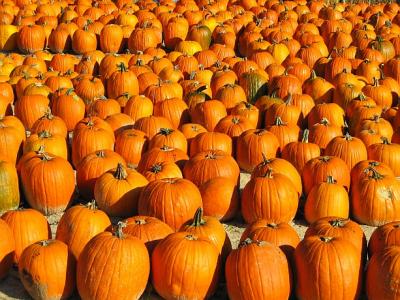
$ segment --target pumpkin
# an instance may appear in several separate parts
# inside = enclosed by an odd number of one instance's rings
[[[278,139],[280,146],[280,150],[282,150],[285,146],[291,142],[297,141],[299,137],[300,132],[300,128],[297,125],[284,123],[280,117],[278,116],[276,119],[274,124],[266,127],[267,130],[275,135]]]
[[[35,122],[39,119],[44,116],[47,110],[48,110],[49,100],[46,96],[40,95],[26,95],[21,97],[16,101],[15,106],[15,116],[19,118],[24,125],[27,130],[31,129]]]
[[[149,149],[154,148],[160,148],[158,147],[166,146],[182,150],[185,154],[187,151],[187,142],[186,138],[181,131],[168,128],[160,128],[159,132],[153,136],[149,142]]]
[[[356,185],[362,178],[364,178],[368,177],[368,172],[369,168],[373,167],[376,170],[381,174],[383,175],[394,176],[394,174],[392,170],[387,164],[383,163],[373,160],[364,160],[355,165],[351,171],[351,183],[352,185]]]
[[[295,251],[295,258],[296,272],[302,276],[297,276],[296,297],[306,299],[319,299],[328,293],[332,297],[340,299],[357,299],[360,295],[362,284],[362,274],[360,255],[359,251],[355,248],[351,242],[339,237],[334,237],[320,235],[316,236],[309,236],[299,243]],[[330,283],[333,277],[336,283],[333,287]]]
[[[17,171],[13,163],[8,161],[0,160],[0,186],[2,187],[2,191],[0,194],[0,213],[3,213],[9,210],[18,209],[20,201],[19,184]]]
[[[15,248],[15,243],[13,233],[11,229],[8,225],[4,220],[0,219],[0,231],[2,235],[3,239],[3,240],[0,247],[0,279],[2,279],[6,277],[13,264],[13,259]]]
[[[102,210],[111,216],[127,216],[135,214],[137,210],[137,204],[140,192],[141,192],[142,188],[148,184],[148,180],[136,171],[127,169],[119,162],[116,170],[110,170],[99,177],[96,181],[94,188],[94,197],[100,209]]]
[[[52,134],[48,131],[42,131],[38,133],[32,133],[26,140],[24,144],[23,151],[24,154],[34,151],[38,151],[40,147],[44,147],[47,152],[51,153],[56,156],[63,158],[66,160],[68,159],[68,150],[66,141],[65,137],[57,134]]]
[[[190,113],[192,122],[197,123],[205,127],[209,131],[214,131],[215,128],[220,120],[227,116],[227,112],[225,107],[221,101],[217,100],[208,100],[197,104],[194,108]]]
[[[346,190],[343,186],[336,184],[335,179],[331,176],[327,176],[326,182],[320,183],[316,185],[312,188],[307,196],[307,199],[305,203],[304,212],[305,218],[308,223],[312,223],[321,218],[329,216],[334,216],[344,218],[348,218],[349,214],[349,199],[348,194]]]
[[[243,243],[245,240],[250,239],[254,241],[264,241],[272,244],[279,247],[285,254],[290,263],[294,263],[294,251],[300,241],[300,239],[297,233],[293,227],[287,223],[284,222],[276,223],[267,219],[261,219],[249,224],[249,225],[242,234],[240,239],[240,243]]]
[[[219,251],[215,244],[207,238],[186,232],[180,232],[171,234],[157,244],[153,252],[151,262],[152,277],[151,281],[157,293],[165,299],[179,298],[202,299],[208,298],[213,295],[216,290],[218,281],[220,274],[220,264]],[[168,276],[168,274],[185,274],[189,271],[193,276]],[[204,268],[198,268],[197,264],[201,264]]]
[[[352,243],[354,247],[358,250],[364,263],[366,259],[367,242],[366,237],[363,230],[359,224],[349,219],[345,219],[336,217],[324,217],[312,223],[307,229],[305,234],[305,238],[309,236],[323,236],[340,237]],[[360,267],[363,268],[363,265]]]
[[[137,238],[128,234],[124,234],[122,228],[127,224],[120,222],[117,229],[113,233],[109,232],[104,232],[100,233],[90,240],[83,250],[78,260],[77,267],[77,286],[79,294],[82,299],[93,299],[97,297],[106,300],[118,298],[127,299],[139,299],[146,287],[150,271],[150,261],[148,252],[143,242]],[[102,250],[107,249],[107,251]]]
[[[398,273],[397,263],[399,263],[400,247],[396,246],[392,246],[384,249],[380,251],[373,255],[368,265],[366,273],[366,293],[369,299],[373,300],[382,298],[386,299],[395,298],[398,292],[398,288],[396,284],[395,284]]]
[[[297,211],[299,196],[295,186],[293,184],[287,177],[281,174],[273,172],[271,168],[264,173],[253,177],[244,187],[241,200],[242,214],[246,223],[251,223],[261,218],[269,219],[275,222],[287,222],[292,221]],[[279,207],[279,209],[272,209],[272,207]]]
[[[31,132],[33,133],[37,133],[45,131],[49,132],[52,135],[59,135],[65,138],[67,137],[68,131],[67,127],[63,119],[57,116],[53,115],[50,109],[45,113],[45,115],[39,119],[33,124]]]
[[[350,186],[350,171],[346,163],[341,159],[337,157],[327,156],[319,156],[308,161],[303,169],[302,176],[304,191],[306,195],[310,192],[313,186],[326,180],[327,176],[331,176],[337,180],[337,184],[341,184],[348,190]]]
[[[95,202],[91,201],[86,205],[80,205],[74,206],[68,209],[61,218],[57,227],[56,235],[56,239],[68,245],[69,249],[77,261],[86,244],[96,235],[106,230],[111,224],[110,220],[104,212],[100,210],[98,210]]]
[[[239,178],[240,170],[235,160],[228,154],[222,151],[218,150],[208,150],[206,151],[197,153],[197,154],[190,158],[188,162],[184,165],[183,172],[184,178],[188,179],[198,186],[199,186],[211,179],[217,177],[227,177],[235,183],[237,182]]]
[[[321,152],[320,151],[320,147],[314,143],[310,143],[308,139],[309,135],[309,130],[305,129],[303,132],[303,136],[301,142],[292,142],[288,144],[283,148],[282,153],[282,158],[292,163],[299,173],[301,174],[304,167],[307,162],[311,159],[320,156]],[[271,157],[268,154],[267,157]]]
[[[26,248],[21,255],[18,267],[19,277],[24,287],[33,299],[65,299],[70,297],[75,290],[76,278],[76,260],[65,243],[57,240],[42,240],[31,245]]]
[[[130,97],[125,106],[123,112],[131,117],[135,122],[140,119],[144,117],[148,117],[152,115],[153,113],[153,104],[150,99],[142,95],[136,95],[138,96],[134,96]]]
[[[1,219],[7,223],[11,230],[14,237],[15,245],[15,250],[12,255],[13,255],[13,263],[17,265],[21,255],[25,248],[36,242],[47,239],[51,238],[51,234],[50,227],[46,219],[39,211],[32,209],[26,209],[20,208],[20,209],[8,211],[1,216]]]
[[[239,244],[239,248],[232,251],[228,257],[226,264],[225,273],[227,284],[227,290],[230,299],[252,299],[255,295],[261,299],[288,299],[291,293],[292,281],[292,274],[287,260],[283,252],[274,244],[264,241],[253,240],[249,238]]]
[[[348,166],[350,170],[359,162],[367,159],[367,150],[364,144],[360,139],[353,137],[347,132],[344,136],[336,137],[331,140],[327,146],[325,150],[324,154],[341,158],[345,161]]]
[[[382,175],[372,167],[367,169],[368,175],[352,186],[351,202],[352,210],[352,214],[356,220],[362,223],[374,226],[382,225],[400,219],[400,210],[396,204],[400,196],[400,184],[395,177],[388,175]]]
[[[31,54],[44,49],[46,37],[45,32],[42,26],[36,25],[29,25],[25,26],[22,26],[18,32],[17,45],[20,51],[26,54]]]
[[[400,176],[400,169],[398,161],[399,157],[400,146],[397,144],[393,144],[389,142],[387,138],[383,137],[382,139],[382,143],[374,144],[369,146],[367,150],[368,152],[368,159],[375,160],[387,164],[393,171],[395,176]]]
[[[378,227],[374,230],[370,238],[368,246],[368,251],[369,257],[374,257],[372,256],[380,252],[385,248],[393,246],[399,246],[398,236],[399,232],[399,227],[400,221],[394,221]]]
[[[202,207],[202,202],[201,195],[197,187],[193,183],[186,179],[178,178],[168,178],[151,181],[146,187],[144,187],[140,195],[138,205],[138,211],[140,215],[146,215],[158,218],[168,224],[172,229],[176,231],[187,221],[191,218],[198,207]]]
[[[97,117],[90,117],[81,120],[76,125],[73,133],[72,146],[72,161],[73,165],[77,168],[81,161],[88,155],[96,151],[103,150],[114,150],[114,145],[115,137],[112,129],[108,123]]]
[[[62,94],[55,98],[52,102],[51,108],[54,115],[60,117],[64,121],[68,131],[72,131],[79,122],[79,121],[83,119],[85,114],[85,104],[83,100],[74,92],[73,88],[68,89]]]
[[[87,200],[92,200],[96,181],[102,174],[114,168],[119,163],[125,164],[124,159],[120,155],[113,151],[109,150],[98,150],[87,155],[79,164],[76,169],[76,181],[79,193],[83,198]]]
[[[123,232],[138,238],[144,242],[148,250],[150,255],[158,243],[169,235],[173,233],[173,231],[170,226],[158,219],[154,217],[144,216],[134,216],[124,220],[126,227],[123,228]]]
[[[293,165],[289,162],[283,159],[279,158],[268,158],[263,154],[263,161],[256,166],[251,173],[251,177],[254,178],[258,176],[264,176],[268,170],[273,170],[274,173],[278,173],[283,175],[287,177],[291,181],[299,195],[303,194],[302,193],[302,184],[301,177]]]
[[[117,70],[111,74],[107,81],[107,93],[108,97],[113,99],[117,98],[125,93],[128,93],[132,95],[139,95],[139,85],[138,80],[135,74],[127,68],[125,64],[122,62],[117,66]]]
[[[215,177],[206,182],[199,187],[203,202],[203,206],[205,215],[214,217],[221,221],[226,221],[234,218],[238,211],[239,207],[239,193],[236,184],[229,179],[224,177]],[[217,202],[214,195],[219,195]]]
[[[157,116],[163,117],[167,119],[171,122],[173,129],[177,129],[181,126],[187,123],[190,119],[188,108],[188,106],[182,99],[176,98],[171,98],[157,103],[154,107],[154,115]]]
[[[144,132],[134,129],[126,129],[116,135],[115,148],[115,152],[121,155],[124,159],[128,165],[137,166],[140,160],[142,155],[146,152],[148,145],[148,139]]]
[[[73,169],[68,161],[60,157],[54,156],[53,154],[45,152],[43,147],[36,152],[29,153],[20,160],[20,170],[21,182],[25,197],[30,206],[36,209],[46,215],[62,212],[71,204],[75,189],[75,178]]]

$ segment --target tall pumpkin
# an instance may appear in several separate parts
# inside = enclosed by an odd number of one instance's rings
[[[127,169],[120,163],[118,163],[117,168],[109,171],[100,176],[96,181],[94,188],[94,196],[100,209],[107,213],[108,215],[113,216],[124,217],[137,214],[137,205],[140,193],[144,186],[148,185],[148,180],[141,174],[135,170]]]
[[[295,251],[295,259],[297,278],[296,296],[300,299],[324,299],[328,294],[331,298],[338,299],[358,299],[361,291],[362,283],[362,274],[360,254],[351,242],[339,237],[319,236],[310,236],[301,241]],[[331,281],[334,277],[334,282]]]
[[[121,96],[126,93],[128,93],[131,95],[139,95],[139,85],[138,80],[136,76],[133,71],[129,70],[122,61],[118,66],[118,70],[111,74],[110,78],[107,79],[107,94],[109,98],[115,99]]]
[[[262,175],[254,176],[246,185],[243,190],[241,201],[242,213],[244,219],[247,223],[251,223],[261,218],[268,219],[277,222],[288,222],[294,219],[298,206],[299,194],[291,181],[285,176],[281,174],[273,172],[271,168]]]
[[[288,299],[291,293],[292,281],[292,274],[286,257],[279,247],[268,242],[264,241],[253,240],[249,238],[239,244],[239,248],[232,251],[228,257],[226,264],[225,273],[229,298],[233,300],[240,299],[274,299],[278,300]]]
[[[370,258],[375,254],[381,251],[385,248],[391,246],[400,246],[400,221],[394,221],[378,227],[373,232],[370,238],[368,246],[368,252]]]
[[[56,213],[64,211],[71,203],[75,189],[75,175],[72,167],[68,161],[60,157],[55,156],[40,149],[36,154],[27,154],[26,159],[22,158],[23,161],[20,165],[21,182],[26,199],[30,206],[38,210],[47,216]]]
[[[93,237],[107,229],[111,225],[111,221],[103,211],[97,209],[95,202],[93,201],[85,205],[81,205],[73,206],[64,213],[59,222],[56,233],[56,239],[61,241],[68,245],[71,252],[77,261],[85,246]]]
[[[394,177],[390,175],[382,175],[372,167],[367,169],[368,175],[352,186],[351,204],[352,208],[352,214],[357,221],[361,223],[373,226],[379,226],[400,219],[400,182]]]
[[[316,184],[311,190],[307,197],[304,209],[305,220],[306,219],[308,223],[312,223],[317,220],[324,217],[333,216],[344,218],[349,218],[349,198],[348,193],[342,185],[338,185],[335,180],[332,176],[328,176],[325,182]]]
[[[67,245],[60,241],[56,240],[42,240],[31,245],[24,250],[22,254],[18,265],[19,277],[24,287],[33,299],[66,299],[70,297],[75,290],[76,278],[76,260],[69,250]]]
[[[151,261],[152,271],[152,284],[159,295],[165,299],[175,299],[179,298],[188,299],[203,299],[208,298],[213,295],[216,289],[220,273],[220,265],[219,252],[217,248],[209,239],[185,232],[178,232],[170,235],[160,242],[155,248],[153,252]],[[190,276],[181,276],[177,274],[190,274]],[[173,273],[173,276],[168,275]]]
[[[104,300],[119,299],[139,299],[146,287],[150,271],[150,261],[148,252],[143,242],[137,238],[123,233],[122,228],[125,224],[120,222],[117,229],[113,233],[109,232],[100,233],[90,240],[83,250],[78,260],[77,269],[77,286],[80,297],[84,300],[91,299],[100,299]]]

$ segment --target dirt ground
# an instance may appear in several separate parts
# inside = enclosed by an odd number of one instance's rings
[[[16,270],[12,270],[7,278],[0,283],[0,300],[31,299],[24,289],[18,277],[18,274]],[[239,242],[241,235],[245,229],[245,225],[242,220],[238,219],[227,223],[224,226],[231,240],[233,248],[236,248]],[[295,228],[301,239],[304,237],[305,232],[307,229],[307,225],[303,219],[296,219],[290,224]],[[52,232],[54,237],[57,226],[62,214],[48,216],[48,221],[51,226]],[[227,299],[226,292],[223,285],[217,292],[213,299]],[[240,180],[240,188],[243,189],[243,188],[250,178],[249,174],[242,173]],[[375,227],[362,225],[362,226],[368,241]],[[161,299],[149,290],[143,295],[142,299]],[[74,296],[72,300],[78,300],[79,296]]]

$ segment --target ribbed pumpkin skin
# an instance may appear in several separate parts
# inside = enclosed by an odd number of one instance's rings
[[[287,223],[284,222],[280,223],[275,223],[271,221],[265,219],[261,219],[256,221],[249,225],[243,233],[241,237],[240,242],[244,242],[248,238],[254,241],[264,241],[275,245],[279,247],[284,252],[288,259],[293,259],[294,251],[297,246],[300,242],[300,239],[297,233],[293,227]]]
[[[369,262],[366,274],[366,291],[369,300],[398,299],[399,289],[398,279],[400,275],[400,246],[390,246],[374,254]]]
[[[172,233],[173,231],[171,227],[157,218],[145,216],[135,216],[130,218],[125,219],[126,226],[123,230],[124,234],[129,234],[138,238],[144,242],[150,254],[151,254],[155,246],[162,240]]]
[[[332,238],[324,236],[310,236],[299,243],[295,251],[295,260],[297,276],[297,280],[296,295],[298,299],[347,299],[357,299],[361,291],[362,281],[362,273],[356,270],[361,270],[360,266],[361,260],[359,251],[349,242],[341,238]]]
[[[50,215],[56,213],[64,211],[70,205],[75,189],[75,176],[72,167],[67,160],[60,157],[56,157],[51,154],[40,153],[27,159],[21,165],[21,179],[23,190],[29,204],[34,208],[46,215]]]
[[[28,293],[35,299],[68,299],[72,294],[75,289],[76,275],[76,260],[69,250],[67,245],[60,241],[54,240],[48,240],[35,243],[26,248],[22,254],[18,266],[20,279]]]
[[[14,165],[10,162],[0,160],[0,214],[6,211],[11,210],[18,208],[20,202],[19,185],[17,171]]]
[[[247,240],[243,243],[238,248],[232,251],[228,257],[226,264],[225,271],[229,299],[236,300],[243,300],[258,299],[273,300],[288,299],[291,291],[291,273],[288,262],[283,252],[276,246],[270,243],[263,241],[252,241]]]
[[[90,201],[94,195],[94,191],[96,180],[103,174],[109,170],[113,169],[119,163],[125,164],[124,159],[117,153],[110,150],[101,150],[88,154],[80,163],[76,169],[76,177],[77,185],[80,195],[85,199]]]
[[[110,170],[99,177],[96,181],[94,189],[94,196],[100,209],[101,209],[111,216],[116,216],[125,217],[137,214],[137,205],[141,190],[148,184],[148,180],[143,175],[136,171],[131,169],[125,169],[122,164],[118,164],[117,169]]]
[[[201,195],[197,187],[193,183],[186,179],[178,178],[170,178],[151,181],[142,191],[139,199],[138,208],[138,213],[141,215],[145,215],[158,218],[168,224],[175,231],[179,230],[183,223],[184,223],[191,219],[198,208],[202,206],[202,200]]]
[[[207,239],[195,236],[186,232],[179,232],[170,235],[159,243],[154,249],[151,262],[152,270],[152,284],[159,295],[165,299],[205,299],[210,297],[216,290],[219,276],[220,275],[219,252],[213,243]],[[186,277],[181,275],[187,274]]]
[[[111,224],[111,222],[107,215],[102,211],[95,208],[93,203],[87,206],[80,205],[72,207],[65,212],[60,221],[57,227],[56,239],[61,241],[68,245],[69,249],[77,260],[86,244],[96,235],[106,230]]]
[[[45,217],[39,212],[33,209],[17,209],[19,210],[9,211],[2,215],[1,217],[10,227],[14,237],[15,241],[15,250],[13,258],[13,262],[17,265],[21,254],[26,247],[38,241],[42,240],[46,240],[51,238],[51,234],[50,227]]]
[[[15,243],[13,233],[7,223],[0,218],[0,236],[2,237],[2,241],[0,244],[0,280],[6,277],[8,273],[12,266],[13,261],[13,257],[15,249]]]
[[[275,222],[288,222],[293,220],[297,211],[299,195],[291,181],[286,176],[275,173],[253,178],[247,183],[243,190],[241,201],[242,213],[244,219],[247,223],[251,223],[259,219],[269,219]]]
[[[139,299],[146,287],[150,271],[150,261],[148,252],[143,242],[135,237],[129,235],[115,236],[109,232],[103,232],[94,237],[84,248],[78,260],[77,269],[77,286],[80,297],[84,300],[113,300],[117,299],[126,300]]]
[[[237,182],[240,174],[240,169],[233,157],[227,154],[223,151],[217,150],[210,150],[208,151],[200,152],[193,156],[185,165],[183,172],[184,177],[190,180],[198,186],[200,186],[209,180],[216,177],[226,177],[230,179],[234,182]]]
[[[334,217],[326,217],[318,220],[310,225],[307,230],[305,234],[305,238],[309,236],[322,236],[339,237],[344,239],[352,243],[361,254],[363,261],[366,259],[367,243],[366,237],[363,230],[359,224],[352,220]]]
[[[368,252],[370,258],[375,254],[387,247],[392,246],[400,246],[400,221],[394,221],[396,222],[391,222],[381,226],[375,229],[370,238],[368,246]]]

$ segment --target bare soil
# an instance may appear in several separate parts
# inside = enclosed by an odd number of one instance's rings
[[[19,280],[17,270],[11,270],[9,276],[0,282],[0,300],[31,299],[28,293],[24,290],[22,283]],[[242,219],[238,218],[234,220],[224,224],[224,226],[231,240],[233,248],[237,248],[241,236],[246,226]],[[301,217],[295,219],[291,224],[295,229],[302,240],[308,227],[306,222]],[[58,222],[63,214],[56,214],[50,216],[47,218],[50,225],[54,238]],[[221,286],[218,290],[216,295],[212,298],[217,299],[227,299],[226,290],[222,283]],[[142,297],[142,299],[161,299],[151,290],[151,286],[149,286],[148,290]],[[250,175],[245,173],[241,173],[240,184],[241,191],[249,180]],[[368,241],[375,228],[370,226],[362,225],[362,229],[363,229]],[[78,300],[79,296],[76,295],[71,299]],[[118,220],[114,218],[113,223],[116,223]]]

